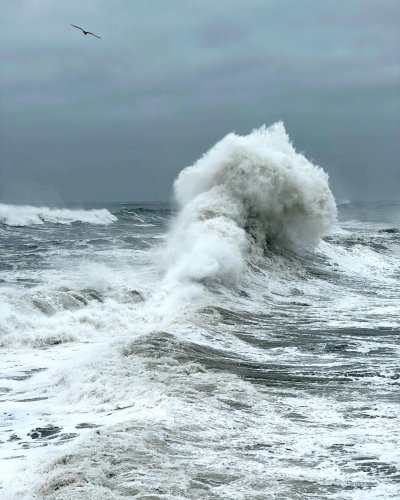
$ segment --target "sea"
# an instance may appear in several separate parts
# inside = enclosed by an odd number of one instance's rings
[[[281,123],[242,136],[229,134],[176,178],[172,203],[115,203],[67,204],[61,208],[0,203],[0,499],[95,499],[400,499],[400,202],[356,202],[334,198],[326,172],[295,151]]]

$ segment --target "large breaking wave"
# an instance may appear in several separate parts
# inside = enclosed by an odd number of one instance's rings
[[[328,184],[328,175],[319,167],[314,165],[293,148],[282,122],[267,127],[263,127],[246,136],[239,136],[233,133],[226,136],[193,165],[184,169],[175,182],[175,194],[180,207],[180,212],[172,229],[167,246],[167,280],[174,282],[218,279],[224,282],[235,282],[240,276],[247,257],[254,252],[260,253],[267,242],[288,248],[293,251],[300,251],[317,244],[321,236],[328,232],[336,218],[336,205]]]
[[[11,226],[28,226],[49,223],[69,224],[74,222],[78,222],[94,224],[110,224],[118,219],[106,209],[87,210],[71,209],[61,209],[45,207],[38,207],[26,205],[22,205],[0,204],[0,224]]]

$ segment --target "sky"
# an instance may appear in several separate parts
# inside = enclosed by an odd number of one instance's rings
[[[2,24],[0,36],[0,203],[61,204],[72,201],[153,201],[170,199],[174,179],[184,167],[191,164],[227,133],[247,134],[256,128],[282,119],[296,149],[328,172],[332,189],[337,199],[364,200],[400,199],[400,0],[168,0],[3,0],[0,9]],[[70,22],[100,35],[101,39],[83,35]]]

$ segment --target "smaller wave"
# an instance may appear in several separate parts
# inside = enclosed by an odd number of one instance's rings
[[[103,225],[111,224],[119,219],[112,214],[106,209],[83,210],[75,209],[61,209],[45,207],[38,207],[26,205],[22,205],[0,204],[0,223],[9,226],[25,226],[38,225],[47,223],[68,224],[75,222]]]

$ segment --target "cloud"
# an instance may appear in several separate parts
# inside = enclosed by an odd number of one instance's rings
[[[247,132],[252,128],[282,118],[286,120],[291,134],[300,145],[340,175],[331,175],[338,185],[354,179],[362,169],[368,169],[370,178],[379,180],[384,195],[392,191],[393,181],[387,176],[375,172],[374,129],[378,130],[382,168],[392,175],[398,152],[393,142],[399,128],[399,89],[400,74],[398,21],[400,5],[390,0],[349,0],[341,3],[310,0],[249,0],[245,2],[177,0],[170,5],[160,0],[118,0],[117,4],[103,0],[78,1],[16,0],[3,7],[3,27],[0,57],[2,167],[11,177],[40,178],[63,191],[63,197],[105,196],[105,192],[126,194],[128,179],[141,179],[140,189],[133,181],[132,196],[168,197],[171,180],[182,167],[191,162],[221,136],[232,130]],[[86,37],[70,26],[70,22],[87,27],[102,36],[102,40]],[[99,172],[94,184],[81,168]],[[107,172],[117,168],[120,175],[109,180]],[[343,139],[343,130],[349,129],[353,141]],[[151,175],[157,175],[157,187],[151,183]]]

